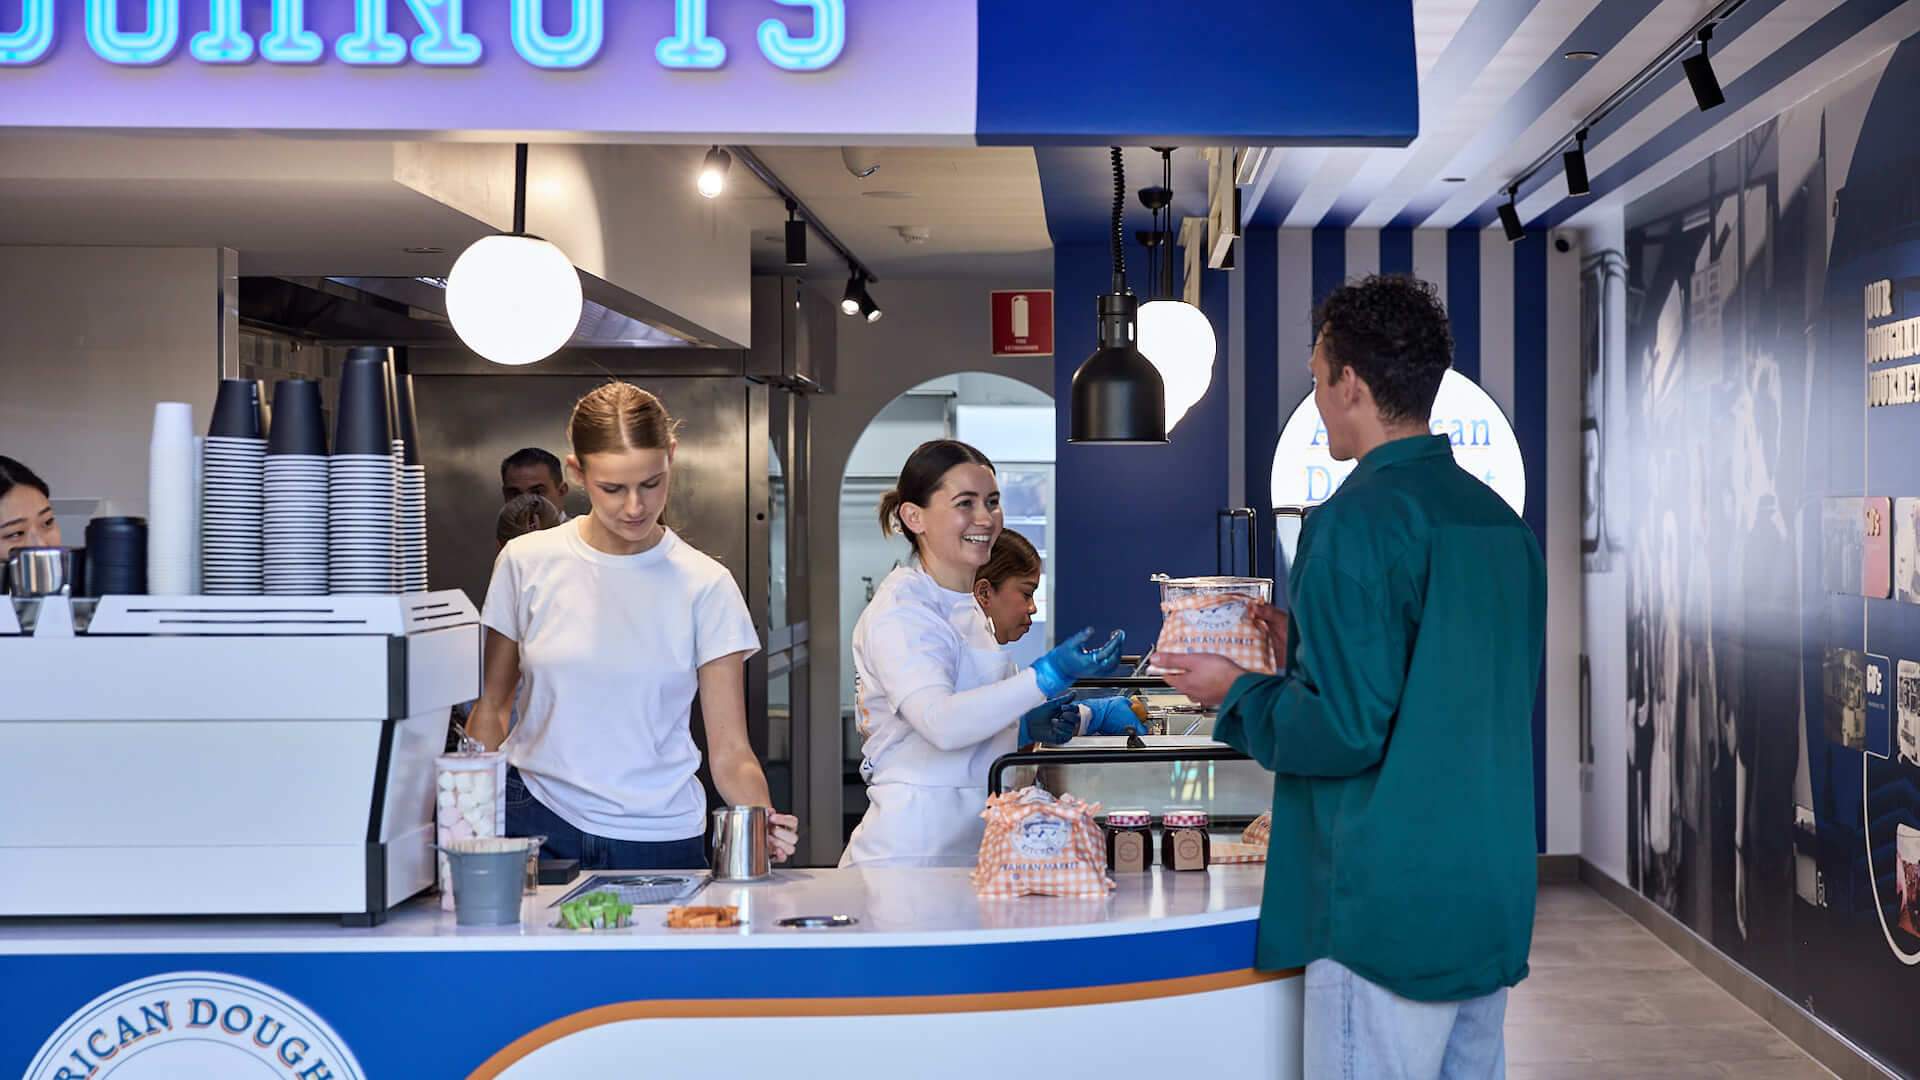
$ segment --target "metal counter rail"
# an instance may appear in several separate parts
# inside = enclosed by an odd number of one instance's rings
[[[1225,761],[1250,760],[1248,756],[1223,744],[1209,746],[1150,748],[1017,751],[1000,757],[990,767],[988,782],[989,795],[999,795],[1003,789],[1003,774],[1007,769],[1027,766],[1125,764],[1170,764],[1194,761]]]

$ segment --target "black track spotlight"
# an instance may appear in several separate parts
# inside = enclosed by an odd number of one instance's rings
[[[1517,242],[1524,238],[1526,234],[1517,211],[1516,201],[1517,190],[1509,188],[1507,201],[1498,207],[1498,214],[1507,239],[1511,242]]]
[[[844,315],[852,316],[861,314],[866,306],[871,304],[871,299],[867,292],[863,275],[857,269],[849,278],[839,309]]]
[[[1683,69],[1700,111],[1708,111],[1724,104],[1726,99],[1708,56],[1708,42],[1711,37],[1711,27],[1701,29],[1697,37],[1700,47],[1699,53],[1682,59]]]
[[[785,229],[785,265],[792,267],[803,267],[807,265],[807,223],[797,216],[797,204],[789,198],[786,204],[789,215]]]
[[[1587,132],[1583,129],[1576,134],[1575,145],[1563,154],[1564,173],[1566,177],[1568,194],[1573,197],[1582,197],[1591,195],[1590,181],[1584,149]]]
[[[718,146],[714,146],[706,153],[696,186],[700,194],[710,200],[719,197],[725,189],[726,178],[732,159],[729,153]]]
[[[883,311],[872,297],[870,293],[863,290],[859,312],[869,324],[877,322],[883,317]]]

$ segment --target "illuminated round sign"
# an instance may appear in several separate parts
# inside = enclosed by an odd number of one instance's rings
[[[1518,515],[1523,512],[1525,493],[1525,467],[1512,427],[1494,400],[1470,379],[1449,368],[1442,381],[1431,413],[1431,432],[1449,437],[1456,462],[1499,494]],[[1334,461],[1329,452],[1325,430],[1311,392],[1297,407],[1283,429],[1275,452],[1271,475],[1272,506],[1316,505],[1328,499],[1352,470],[1356,461]]]

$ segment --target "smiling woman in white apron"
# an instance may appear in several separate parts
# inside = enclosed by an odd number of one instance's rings
[[[1112,669],[1125,638],[1117,632],[1097,649],[1084,648],[1088,630],[1050,651],[1026,671],[1015,671],[972,590],[1004,526],[993,463],[967,444],[942,439],[917,448],[879,509],[884,533],[903,532],[915,548],[912,559],[885,578],[854,629],[852,645],[869,806],[841,859],[841,865],[966,865],[974,861],[985,826],[981,818],[988,768],[996,758],[1029,741],[1063,742],[1076,732],[1055,701],[1075,680]]]

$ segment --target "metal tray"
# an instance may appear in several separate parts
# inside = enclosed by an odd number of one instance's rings
[[[710,880],[709,874],[703,871],[696,873],[647,873],[643,872],[594,874],[548,906],[555,908],[588,892],[609,891],[616,893],[623,902],[639,907],[681,904],[706,887]]]

